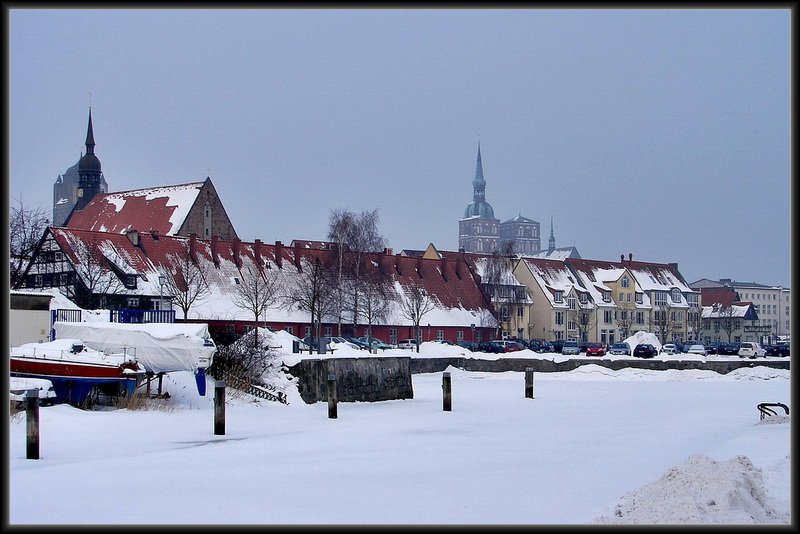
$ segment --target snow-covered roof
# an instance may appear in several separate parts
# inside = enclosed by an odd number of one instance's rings
[[[705,306],[702,307],[702,318],[704,319],[708,318],[712,319],[717,318],[746,318],[748,312],[753,306],[752,304],[740,305],[735,305],[735,304],[728,307],[719,305]]]
[[[195,182],[183,184],[148,188],[96,195],[83,209],[74,211],[67,222],[68,228],[90,230],[99,232],[124,233],[133,229],[143,232],[154,230],[163,235],[175,235],[180,229],[197,199],[204,182]]]
[[[529,270],[534,279],[541,289],[543,293],[548,299],[550,306],[554,308],[567,308],[567,296],[573,291],[579,293],[587,290],[580,286],[574,275],[563,261],[532,258],[524,257],[521,261]],[[555,297],[557,292],[561,292],[562,299],[561,302],[556,302]]]

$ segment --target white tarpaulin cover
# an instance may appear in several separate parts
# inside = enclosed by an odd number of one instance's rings
[[[176,371],[204,369],[211,365],[216,348],[208,332],[208,325],[204,323],[126,323],[104,322],[66,322],[56,321],[54,325],[56,339],[65,338],[74,338],[82,340],[86,346],[97,350],[110,351],[124,347],[134,348],[136,358],[146,371],[156,373]]]

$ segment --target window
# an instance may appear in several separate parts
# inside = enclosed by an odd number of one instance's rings
[[[64,286],[68,285],[68,275],[65,273],[61,273],[59,276],[59,285]]]
[[[671,294],[671,298],[674,303],[679,303],[681,300],[681,294],[679,290],[677,289],[673,289]]]
[[[323,336],[326,337],[331,337],[332,335],[332,327],[330,326],[327,326],[323,327]]]
[[[555,324],[559,325],[563,325],[564,323],[564,312],[560,311],[556,311],[558,312],[555,312]]]
[[[621,286],[624,288],[628,288],[629,286],[629,280],[627,276],[623,276],[622,280],[621,281]]]
[[[42,275],[36,275],[35,278],[34,287],[42,287],[43,285],[43,279]]]
[[[583,305],[584,304],[588,303],[588,294],[584,293],[581,293],[580,296],[580,301]]]
[[[389,342],[393,344],[397,344],[397,328],[390,328],[389,333]]]
[[[570,296],[568,299],[568,307],[571,311],[572,310],[576,309],[576,301],[574,296]]]
[[[233,324],[226,324],[225,327],[225,332],[228,334],[234,334],[235,332],[235,325]]]
[[[285,331],[291,335],[293,335],[293,328],[292,326],[288,326],[284,328]]]
[[[563,291],[556,291],[554,297],[554,301],[557,303],[562,303],[563,301]]]
[[[618,301],[620,302],[624,302],[625,300],[625,295],[622,291],[621,293],[620,291]]]
[[[137,285],[137,275],[133,274],[134,275],[125,275],[124,278],[124,283],[125,287],[131,289],[135,289]]]
[[[311,326],[305,326],[304,329],[304,337],[308,337],[311,336],[312,328]]]
[[[464,339],[463,331],[462,330],[458,330],[456,334],[456,338],[457,342],[462,342]]]
[[[247,334],[253,331],[254,327],[255,326],[251,325],[247,324],[249,325],[244,325],[244,333]]]
[[[643,302],[643,294],[637,292],[636,295],[636,303],[638,304],[642,304]]]
[[[522,306],[518,306],[517,309],[517,317],[519,318],[523,318],[524,316],[524,309]]]
[[[604,302],[610,302],[611,300],[611,292],[609,291],[604,291],[603,294],[602,298]]]
[[[631,293],[627,293],[627,302],[631,303]]]
[[[575,321],[573,320],[569,320],[568,323],[567,327],[569,331],[575,330],[577,329],[577,325]]]
[[[57,261],[61,261],[63,260],[63,256],[62,252],[58,251],[57,250],[54,254],[54,260]]]
[[[666,292],[662,291],[654,291],[654,303],[657,305],[666,305],[667,301],[666,296]]]
[[[139,298],[128,298],[127,301],[127,306],[130,308],[137,308],[139,305]]]
[[[644,312],[637,312],[636,315],[636,324],[644,324]]]
[[[613,319],[612,310],[604,310],[604,323],[609,324],[611,324]]]
[[[441,341],[444,340],[444,331],[442,330],[437,330],[436,337],[437,341]]]

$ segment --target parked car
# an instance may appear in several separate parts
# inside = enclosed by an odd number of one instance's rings
[[[351,337],[347,336],[342,337],[347,341],[355,345],[359,348],[363,350],[369,350],[369,345],[365,342],[360,341],[358,338]]]
[[[665,343],[662,348],[662,352],[665,354],[675,354],[679,352],[679,350],[676,344],[674,343]]]
[[[717,353],[720,355],[737,355],[740,347],[740,343],[733,342],[729,343],[721,343],[718,348]]]
[[[409,339],[403,339],[399,340],[397,344],[397,348],[404,349],[417,349],[418,344],[416,339],[411,338]]]
[[[763,346],[768,356],[786,357],[790,355],[789,352],[789,344],[776,344],[774,345],[767,345]]]
[[[460,346],[474,352],[478,351],[478,343],[469,341],[465,341],[461,340],[463,341],[458,342],[458,346]]]
[[[326,352],[332,351],[333,347],[330,342],[329,338],[319,338],[315,339],[311,336],[307,336],[300,341],[300,350],[311,350],[315,352],[317,351],[319,347],[321,341],[324,345]]]
[[[478,345],[478,352],[496,353],[500,353],[504,352],[504,348],[501,346],[493,342],[485,341],[487,342],[480,342]]]
[[[708,355],[714,355],[718,354],[718,351],[720,343],[721,342],[715,341],[704,345]]]
[[[334,350],[340,346],[345,346],[356,349],[360,349],[361,347],[354,343],[343,337],[335,336],[321,338],[332,345],[332,349],[330,350]]]
[[[563,355],[580,355],[580,349],[577,341],[568,340],[563,341],[561,353]]]
[[[580,353],[586,353],[588,348],[589,344],[588,342],[579,342],[578,344]]]
[[[614,355],[629,355],[631,354],[630,350],[630,346],[625,342],[620,342],[612,344],[609,350],[609,354]]]
[[[656,347],[651,344],[643,343],[639,343],[635,348],[633,352],[634,357],[648,358],[652,358],[658,354]]]
[[[597,342],[590,342],[587,347],[586,352],[586,356],[604,356],[606,353],[606,347],[604,344]]]
[[[519,342],[511,340],[494,340],[490,343],[493,343],[498,345],[503,348],[502,352],[513,352],[525,349]]]
[[[766,351],[762,348],[758,342],[741,342],[740,347],[738,353],[739,357],[748,357],[752,359],[760,356],[762,357],[766,357]]]
[[[555,340],[549,341],[553,349],[552,351],[556,353],[562,353],[562,351],[564,340],[562,339],[559,339]]]
[[[692,354],[707,356],[708,353],[704,345],[700,344],[692,344],[694,345],[689,345],[686,351],[687,353]]]
[[[360,337],[359,340],[370,345],[373,348],[382,349],[380,350],[390,349],[394,347],[389,344],[384,342],[378,338],[372,337],[371,341],[366,337]]]

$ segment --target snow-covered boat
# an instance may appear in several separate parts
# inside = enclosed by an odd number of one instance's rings
[[[205,323],[124,323],[93,321],[84,322],[55,321],[53,325],[56,339],[62,338],[80,338],[87,346],[104,351],[124,349],[135,352],[136,359],[149,375],[158,375],[174,371],[190,371],[194,373],[199,394],[203,396],[206,390],[205,370],[211,365],[216,348]]]
[[[111,395],[132,395],[145,374],[145,370],[134,357],[122,351],[115,354],[107,353],[89,348],[80,338],[63,338],[51,342],[41,343],[30,343],[11,348],[9,371],[11,376],[47,379],[53,383],[56,395],[55,403],[83,404],[91,394],[99,391]]]

